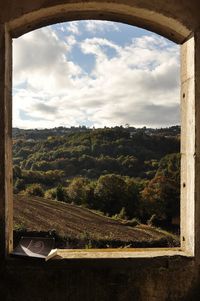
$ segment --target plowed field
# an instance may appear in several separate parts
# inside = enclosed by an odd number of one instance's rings
[[[36,232],[53,230],[54,229],[59,236],[72,240],[89,240],[97,242],[102,241],[107,242],[108,246],[113,246],[112,242],[118,242],[118,247],[121,241],[122,246],[128,245],[133,246],[145,246],[150,247],[159,245],[163,243],[165,247],[178,246],[178,241],[176,237],[168,233],[146,225],[138,225],[134,227],[125,225],[123,223],[101,215],[94,212],[88,209],[73,205],[37,197],[30,197],[19,195],[14,195],[14,219],[15,229],[20,228],[24,228],[28,231],[36,231]]]

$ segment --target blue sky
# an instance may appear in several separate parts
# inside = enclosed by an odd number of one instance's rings
[[[146,126],[159,127],[179,124],[179,95],[180,91],[179,72],[180,65],[179,46],[153,33],[131,26],[119,23],[89,20],[91,21],[79,21],[57,24],[33,31],[13,41],[13,125],[22,128],[46,128],[58,126],[74,126],[85,125],[91,127],[99,127],[129,124],[138,127]]]

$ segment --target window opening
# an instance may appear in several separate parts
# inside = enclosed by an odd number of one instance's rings
[[[14,244],[23,235],[55,235],[58,248],[119,248],[152,247],[179,247],[180,205],[180,112],[179,96],[180,92],[179,71],[179,47],[166,39],[145,30],[119,23],[89,20],[69,22],[50,26],[30,32],[14,41],[13,61],[14,65],[13,80],[13,150],[14,202]]]

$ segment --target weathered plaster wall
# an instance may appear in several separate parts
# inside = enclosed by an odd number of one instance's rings
[[[15,28],[22,22],[22,28],[26,31],[23,22],[24,20],[27,25],[27,30],[48,24],[53,22],[78,19],[105,19],[125,22],[147,28],[166,36],[176,41],[181,42],[190,34],[190,32],[199,27],[198,16],[197,10],[187,1],[173,1],[157,0],[151,1],[147,0],[143,1],[137,0],[106,0],[96,1],[92,0],[88,1],[72,0],[40,0],[28,1],[24,0],[18,1],[8,1],[3,1],[0,5],[0,17],[3,23],[15,19],[14,26],[16,34],[17,35],[22,33]]]
[[[97,1],[91,0],[89,1],[85,0],[79,1],[81,0],[34,0],[30,1],[24,0],[17,1],[13,0],[8,0],[6,1],[1,1],[0,6],[0,17],[3,22],[10,20],[10,19],[19,17],[24,14],[44,8],[48,8],[56,5],[71,4],[75,5],[76,4],[80,7],[88,8],[89,6],[98,8],[103,2],[105,7],[110,5],[114,9],[116,5],[122,5],[126,6],[130,8],[135,8],[147,10],[151,11],[151,13],[156,13],[161,14],[167,17],[170,17],[175,20],[179,20],[183,24],[192,31],[199,27],[198,9],[196,9],[198,4],[198,0],[189,1],[185,0],[168,1],[164,0],[122,0],[107,0]]]
[[[10,90],[6,88],[10,80],[10,65],[5,63],[10,54],[8,47],[5,54],[6,42],[5,37],[6,30],[10,29],[14,37],[32,29],[57,21],[90,18],[96,18],[121,21],[151,29],[179,43],[183,43],[193,31],[195,35],[195,103],[190,96],[191,105],[196,107],[194,126],[190,128],[196,133],[195,148],[194,160],[195,164],[195,181],[196,185],[194,191],[196,203],[196,209],[195,213],[196,221],[194,226],[196,246],[195,244],[195,258],[184,258],[180,256],[163,258],[105,259],[61,260],[47,263],[43,262],[8,258],[4,259],[3,255],[6,247],[7,251],[12,242],[7,241],[8,246],[4,245],[4,239],[7,235],[1,227],[0,232],[0,300],[4,301],[41,301],[60,301],[64,300],[77,301],[82,300],[86,301],[135,300],[139,301],[164,300],[183,300],[187,301],[194,300],[199,300],[200,294],[200,207],[199,196],[200,178],[199,174],[200,166],[200,143],[199,138],[200,118],[199,114],[200,72],[200,60],[198,54],[200,50],[200,40],[198,31],[200,26],[200,18],[197,0],[150,0],[109,0],[101,1],[73,0],[0,0],[0,163],[0,218],[1,226],[9,222],[8,213],[12,212],[4,202],[5,198],[8,199],[9,190],[6,183],[11,180],[11,173],[7,174],[10,155],[11,135],[10,122],[6,114],[11,108],[6,102],[10,94]],[[188,77],[188,81],[194,80]]]
[[[98,260],[92,261],[88,260],[84,261],[77,260],[73,261],[46,264],[35,262],[28,263],[27,260],[16,262],[9,262],[2,272],[0,287],[1,300],[11,301],[15,300],[38,301],[64,301],[68,300],[73,301],[77,301],[81,300],[88,301],[110,301],[114,300],[125,301],[129,300],[133,301],[148,300],[166,300],[170,301],[179,300],[183,300],[187,301],[194,300],[198,300],[199,293],[198,276],[193,274],[193,262],[187,259],[180,264],[180,258],[177,257],[172,260],[158,258],[153,260],[146,260],[142,259],[134,261],[130,260]]]

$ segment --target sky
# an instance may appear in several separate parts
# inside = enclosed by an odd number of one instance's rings
[[[179,99],[180,89],[180,51],[179,46],[160,36],[139,28],[115,22],[87,20],[62,23],[49,26],[28,33],[13,41],[13,126],[21,128],[51,128],[61,126],[69,127],[73,126],[102,127],[123,126],[128,125],[138,127],[162,127],[180,124],[180,103]]]

